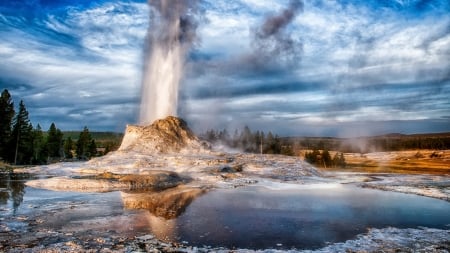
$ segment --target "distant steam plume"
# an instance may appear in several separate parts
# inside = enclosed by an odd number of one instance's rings
[[[147,48],[142,86],[141,104],[140,111],[140,124],[147,124],[152,122],[157,119],[177,114],[178,94],[179,84],[182,77],[186,54],[191,47],[196,37],[196,31],[197,25],[193,17],[195,13],[197,4],[197,0],[149,0],[150,10],[150,24],[147,37]]]
[[[290,22],[294,19],[298,12],[303,10],[303,2],[299,0],[292,0],[287,8],[281,11],[279,14],[267,17],[257,33],[257,36],[261,38],[267,38],[271,36],[276,36],[279,34],[280,30],[287,26]]]
[[[255,50],[254,54],[261,56],[280,58],[284,61],[297,57],[301,48],[301,44],[285,32],[285,28],[293,21],[297,14],[303,10],[303,2],[300,0],[291,0],[288,6],[277,14],[268,16],[259,27],[255,30],[254,41]]]

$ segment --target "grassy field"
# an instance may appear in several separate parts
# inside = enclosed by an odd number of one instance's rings
[[[379,173],[391,173],[414,174],[429,174],[450,175],[450,150],[412,150],[410,151],[378,152],[364,154],[356,153],[345,153],[344,156],[347,164],[346,168],[323,168],[324,170],[333,171],[347,171],[356,172]],[[330,152],[333,157],[334,153]]]

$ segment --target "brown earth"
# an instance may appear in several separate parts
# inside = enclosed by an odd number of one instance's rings
[[[365,154],[355,153],[345,153],[344,156],[347,164],[346,168],[321,168],[328,171],[347,171],[354,172],[377,173],[390,173],[413,174],[423,174],[446,175],[450,175],[450,150],[411,150],[407,151],[379,152]],[[330,152],[331,156],[333,156],[335,152]]]

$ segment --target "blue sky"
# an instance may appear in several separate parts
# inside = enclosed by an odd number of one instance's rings
[[[263,0],[203,0],[199,2],[197,40],[187,59],[185,75],[180,92],[179,115],[187,120],[195,130],[210,128],[237,128],[247,124],[253,129],[271,130],[281,135],[354,136],[396,132],[407,133],[450,131],[450,1],[436,1],[413,0],[355,1],[305,0],[303,8],[296,11],[294,17],[273,36],[259,36],[268,20],[280,14],[292,3],[288,0],[273,1]],[[149,8],[146,1],[0,0],[0,89],[7,88],[15,99],[24,99],[34,125],[40,123],[45,130],[53,121],[62,130],[79,130],[86,125],[92,130],[122,131],[127,123],[137,123],[145,38],[149,24]]]

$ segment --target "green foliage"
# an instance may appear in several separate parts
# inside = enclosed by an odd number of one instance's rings
[[[75,144],[72,139],[71,137],[68,137],[64,143],[64,153],[66,158],[71,159],[73,158],[73,153],[72,151],[74,150]]]
[[[88,128],[85,126],[83,130],[80,134],[76,144],[77,149],[76,150],[77,155],[78,159],[88,159],[97,155],[97,146],[95,140],[93,139],[92,138]]]
[[[97,155],[97,147],[94,139],[92,139],[88,146],[88,151],[89,157],[93,157]]]
[[[346,162],[344,156],[342,152],[338,153],[338,151],[333,158],[333,163],[334,167],[343,168],[347,167],[346,166]]]
[[[305,161],[311,164],[318,166],[327,168],[334,167],[344,168],[346,165],[345,159],[343,153],[336,153],[332,159],[330,154],[328,150],[324,149],[321,153],[318,149],[315,149],[310,152],[306,152],[305,155]]]
[[[43,132],[40,125],[38,124],[36,128],[33,131],[33,138],[32,145],[33,153],[32,164],[41,164],[46,163],[47,154],[46,143]]]
[[[47,148],[48,156],[52,158],[58,158],[63,157],[63,134],[60,129],[57,129],[54,123],[52,123],[48,131],[46,144]]]
[[[119,147],[123,134],[108,132],[102,132],[90,133],[86,126],[82,132],[66,132],[68,137],[64,142],[64,134],[53,122],[45,134],[38,123],[35,130],[30,122],[28,112],[23,101],[20,102],[17,114],[15,113],[13,99],[6,88],[1,94],[0,101],[0,163],[3,159],[6,162],[18,164],[43,164],[54,161],[58,161],[62,158],[66,158],[71,159],[76,150],[77,157],[83,159],[88,159],[94,156],[105,154]],[[104,152],[98,152],[97,148],[103,148]]]
[[[15,113],[14,108],[14,104],[10,94],[6,88],[1,94],[0,101],[0,159],[8,160],[8,156],[11,154],[8,152],[10,148],[9,146],[12,132],[12,121]]]
[[[90,157],[89,150],[89,146],[91,142],[92,139],[90,133],[89,134],[89,129],[85,126],[83,130],[80,134],[76,144],[77,148],[76,151],[78,159],[87,159]]]
[[[9,146],[13,147],[14,153],[13,157],[9,156],[9,160],[17,164],[30,164],[32,161],[33,152],[32,141],[33,143],[32,134],[33,128],[29,120],[28,116],[28,112],[23,101],[20,101],[19,110],[13,121],[13,128]]]

